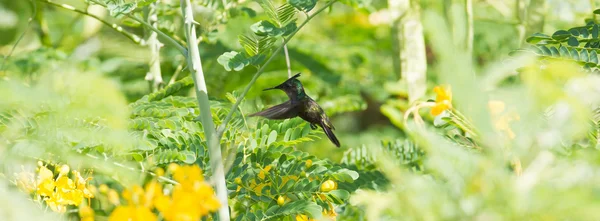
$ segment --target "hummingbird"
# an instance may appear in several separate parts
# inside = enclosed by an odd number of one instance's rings
[[[260,116],[270,119],[277,119],[277,120],[294,118],[295,117],[299,117],[310,123],[311,129],[317,129],[317,126],[321,127],[331,142],[339,148],[340,147],[340,143],[332,130],[336,130],[324,111],[313,99],[306,94],[302,84],[297,78],[300,76],[300,72],[279,85],[271,88],[264,89],[263,91],[278,89],[283,90],[288,96],[289,100],[285,102],[266,109],[262,111],[248,115],[249,117]]]

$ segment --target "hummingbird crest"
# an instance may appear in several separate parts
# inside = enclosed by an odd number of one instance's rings
[[[333,132],[335,128],[322,108],[311,98],[305,93],[302,83],[297,78],[301,75],[298,73],[276,87],[264,89],[263,91],[275,89],[283,90],[288,96],[289,100],[281,104],[279,104],[256,113],[248,115],[249,117],[260,116],[270,119],[287,119],[296,117],[300,117],[304,120],[310,123],[311,128],[316,129],[318,125],[322,128],[329,139],[333,143],[339,148],[341,144]]]

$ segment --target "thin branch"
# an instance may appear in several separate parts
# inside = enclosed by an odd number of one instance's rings
[[[286,45],[284,41],[283,48],[285,56],[286,63],[287,67],[288,74],[288,78],[290,78],[292,77],[291,64],[289,55],[287,47],[287,43]]]
[[[171,85],[172,84],[177,80],[178,75],[182,72],[183,68],[183,64],[179,64],[176,69],[173,75],[169,81],[167,85]]]
[[[188,48],[187,62],[194,81],[196,94],[200,111],[200,118],[209,149],[210,164],[213,171],[211,179],[215,181],[216,195],[221,204],[218,214],[221,221],[230,221],[228,201],[228,196],[221,150],[219,139],[217,138],[214,124],[210,108],[210,104],[204,76],[202,68],[201,58],[199,52],[196,32],[193,20],[193,10],[190,0],[181,0],[180,3],[184,20],[184,31],[186,36]]]
[[[163,32],[159,30],[155,27],[149,24],[141,19],[136,17],[136,16],[129,14],[127,14],[128,17],[138,22],[147,27],[158,34],[160,36],[165,39],[167,44],[174,47],[178,49],[182,54],[187,55],[187,51],[185,47],[184,47],[171,37]]]
[[[235,111],[238,107],[245,96],[261,74],[263,73],[265,68],[283,48],[298,32],[300,30],[313,18],[320,13],[337,1],[338,0],[332,0],[323,7],[318,10],[313,14],[307,17],[307,19],[300,25],[299,25],[297,29],[286,38],[284,38],[284,43],[274,51],[272,56],[266,61],[254,75],[252,79],[244,89],[241,95],[237,98],[236,102],[232,107],[227,116],[219,127],[217,131],[217,136],[218,140],[220,140],[225,130],[226,125],[231,119]]]
[[[146,43],[143,39],[136,35],[128,32],[124,30],[121,26],[117,25],[118,24],[108,22],[97,16],[93,14],[91,14],[86,11],[80,10],[70,5],[60,3],[56,3],[50,0],[36,0],[38,1],[52,5],[61,8],[68,10],[88,16],[93,18],[101,22],[107,26],[122,34],[126,37],[133,41],[135,43],[140,45],[144,45]]]
[[[465,6],[466,24],[467,28],[466,32],[466,50],[470,57],[472,57],[473,49],[474,32],[473,11],[473,0],[465,0]]]
[[[131,14],[126,14],[126,16],[136,21],[145,26],[151,30],[157,33],[161,37],[166,39],[165,43],[169,45],[178,49],[183,55],[187,55],[187,51],[185,47],[184,47],[180,44],[174,39],[160,30],[139,18]],[[89,1],[102,6],[106,8],[108,6],[107,5],[103,3],[96,0],[89,0]],[[48,0],[41,0],[44,1],[50,1]]]
[[[117,162],[112,162],[113,165],[123,168],[133,171],[136,171],[146,173],[157,178],[159,180],[175,185],[180,184],[176,181],[163,176],[160,176],[153,172],[142,169],[138,169],[131,167],[125,165]],[[101,159],[97,156],[95,156],[91,154],[86,154],[86,156],[96,159]]]
[[[2,62],[2,65],[0,65],[0,72],[4,71],[5,65],[7,61],[12,55],[18,45],[24,37],[32,23],[33,19],[37,14],[37,7],[34,1],[30,1],[33,5],[32,10],[32,14],[28,21],[27,26],[23,32],[21,34],[17,40],[14,44],[10,51],[4,58]]]

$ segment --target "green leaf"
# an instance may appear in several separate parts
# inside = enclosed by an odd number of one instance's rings
[[[131,155],[133,159],[137,162],[142,162],[144,158],[140,153],[132,153]]]
[[[256,35],[261,36],[269,36],[273,37],[286,36],[294,32],[297,28],[296,23],[294,22],[290,23],[284,27],[280,28],[268,21],[263,20],[256,23],[251,26],[251,29]]]
[[[558,30],[560,31],[556,31],[552,36],[552,38],[559,41],[562,40],[566,39],[571,36],[571,33],[565,30]]]
[[[569,57],[569,50],[563,45],[562,44],[559,48],[559,53],[560,57],[567,58]]]
[[[557,48],[553,46],[548,48],[550,49],[551,52],[551,55],[554,57],[560,57],[560,54]]]
[[[592,38],[597,39],[599,34],[599,28],[597,24],[594,24],[592,28],[592,33],[591,31],[592,37]]]
[[[587,62],[589,61],[589,55],[587,50],[585,49],[583,49],[580,54],[580,61]]]
[[[136,9],[137,5],[137,3],[136,2],[121,4],[115,4],[117,3],[111,1],[107,4],[107,8],[111,16],[119,18],[124,15],[129,13]]]
[[[350,194],[347,190],[339,189],[335,190],[333,190],[327,193],[327,195],[333,199],[336,204],[342,204],[349,198]]]
[[[542,54],[547,56],[551,56],[552,54],[550,50],[547,46],[544,45],[540,45],[538,48],[541,50]]]
[[[568,41],[568,45],[571,46],[575,47],[579,46],[579,40],[578,42],[577,38],[570,36],[572,37],[569,37]]]
[[[276,39],[272,37],[266,36],[258,39],[254,36],[252,36],[240,35],[238,38],[239,42],[245,50],[247,55],[252,56],[254,56],[260,54],[264,54],[270,51],[271,48],[275,42]]]
[[[595,14],[600,14],[600,9],[597,9],[592,12]]]
[[[235,51],[230,51],[232,52],[226,52],[220,56],[217,60],[219,64],[220,64],[228,71],[234,70],[235,71],[239,71],[243,69],[245,67],[249,65],[255,65],[261,63],[264,58],[264,55],[258,55],[248,58],[244,55]]]
[[[271,131],[268,137],[267,141],[266,146],[268,146],[274,142],[276,141],[277,137],[277,133],[274,129],[273,131]]]
[[[255,17],[256,15],[256,11],[253,10],[253,9],[246,7],[242,7],[240,10],[245,13],[251,18]]]
[[[316,5],[317,1],[315,0],[288,0],[288,3],[298,9],[303,11],[308,12],[313,9]]]
[[[594,50],[592,50],[590,54],[590,57],[589,62],[591,63],[598,64],[599,62],[598,55],[596,51]]]
[[[576,49],[572,48],[570,50],[570,57],[575,60],[579,60],[579,53]]]
[[[551,40],[553,39],[549,36],[545,34],[539,33],[535,33],[526,39],[526,42],[531,44],[535,44],[541,41],[546,40]]]

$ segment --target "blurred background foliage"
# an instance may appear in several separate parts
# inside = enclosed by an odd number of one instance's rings
[[[315,218],[333,212],[338,220],[425,220],[458,219],[491,220],[520,219],[559,219],[598,220],[598,144],[600,119],[598,115],[598,27],[599,1],[589,0],[342,0],[312,19],[287,45],[292,74],[299,72],[307,93],[323,107],[332,120],[343,148],[337,150],[322,134],[299,119],[271,121],[244,116],[286,100],[281,92],[261,92],[285,80],[288,72],[285,53],[272,54],[288,33],[273,37],[273,47],[257,53],[275,57],[249,91],[227,127],[221,143],[233,217],[239,220],[296,218],[303,213]],[[142,19],[186,46],[179,0],[117,0],[36,0],[18,1],[0,0],[0,148],[2,175],[7,181],[24,168],[33,171],[38,160],[94,170],[93,185],[107,184],[118,191],[158,176],[154,169],[167,167],[170,163],[199,165],[208,181],[212,175],[202,125],[196,119],[199,113],[185,57],[161,36],[153,43],[152,31],[134,18]],[[264,59],[238,70],[227,71],[219,57],[230,51],[244,52],[239,35],[254,36],[253,23],[272,19],[261,4],[284,5],[286,1],[229,1],[193,0],[201,56],[215,125],[220,125]],[[442,83],[450,86],[453,107],[434,117],[426,107],[416,111],[406,120],[407,111],[439,96],[431,88]],[[30,220],[29,202],[18,200],[19,207],[2,207],[0,214],[23,214],[13,220]],[[106,200],[100,196],[91,205],[100,221],[112,212],[100,204]],[[21,193],[3,182],[0,193],[3,199],[13,199]],[[304,11],[293,9],[297,25],[306,18]],[[336,190],[322,190],[328,180],[335,180]],[[160,46],[158,55],[149,47]],[[425,121],[412,120],[415,113]],[[73,213],[60,218],[78,218]],[[316,10],[327,2],[317,2]]]

